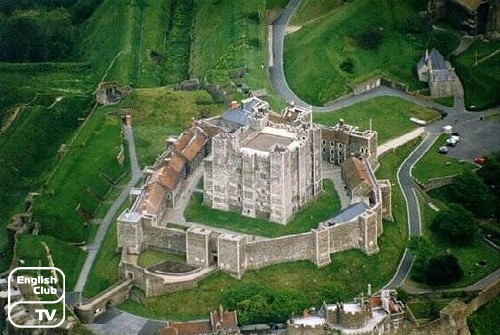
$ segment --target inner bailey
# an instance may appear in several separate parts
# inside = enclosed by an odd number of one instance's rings
[[[241,110],[233,103],[228,118],[218,117],[194,122],[191,128],[177,139],[173,139],[147,175],[144,187],[131,191],[133,205],[122,213],[118,220],[118,248],[122,250],[121,276],[133,275],[140,287],[145,287],[146,295],[156,295],[168,290],[157,286],[167,285],[168,289],[185,287],[187,283],[171,285],[140,269],[134,261],[142,251],[149,248],[186,254],[186,263],[205,271],[220,270],[240,279],[246,271],[284,262],[308,260],[319,266],[327,266],[331,261],[331,253],[357,248],[370,255],[379,251],[378,238],[383,232],[382,220],[392,220],[391,203],[391,183],[387,180],[377,180],[372,169],[378,165],[376,154],[377,136],[373,131],[359,131],[356,127],[345,124],[342,120],[335,127],[318,127],[312,124],[310,112],[291,107],[286,108],[281,115],[267,110],[266,103],[254,98],[250,101],[254,108],[248,112],[248,125],[240,125]],[[167,227],[164,217],[174,198],[180,194],[184,178],[188,178],[196,166],[202,163],[206,174],[204,180],[205,196],[211,192],[212,198],[204,197],[207,203],[218,197],[225,197],[225,201],[217,200],[229,210],[238,211],[250,209],[249,215],[270,219],[273,214],[284,224],[288,216],[321,190],[321,179],[316,176],[322,170],[316,168],[317,156],[342,167],[344,178],[352,199],[352,204],[340,213],[320,223],[317,228],[305,233],[273,238],[256,240],[250,236],[236,233],[223,234],[207,229],[192,227],[184,230]],[[276,179],[268,174],[274,170],[257,169],[258,173],[251,175],[242,172],[262,166],[268,169],[273,165],[299,164],[300,160],[292,159],[293,155],[300,156],[302,148],[310,165],[302,170],[313,179],[299,181],[299,177],[287,176],[282,168]],[[279,194],[291,193],[282,181],[288,178],[294,178],[305,196],[297,194],[291,202],[282,197],[273,197],[270,191],[266,194],[262,189],[265,183],[256,184],[254,179],[259,178],[265,173],[269,184],[276,182],[281,185]],[[272,150],[265,155],[259,150],[261,143],[252,143],[259,135],[266,145],[266,136],[275,136],[274,132],[294,138],[280,138],[286,145],[298,140],[298,151],[293,152],[274,145]],[[224,187],[220,187],[218,178],[221,172],[213,166],[230,166],[233,159],[241,159],[241,175],[229,173]],[[248,199],[236,199],[231,192],[247,192],[252,194]],[[269,212],[264,210],[266,199],[279,205]],[[176,174],[175,184],[171,184],[169,171],[180,170]],[[164,189],[158,197],[153,188]],[[214,164],[222,155],[228,159]],[[273,130],[265,130],[269,125],[273,125]],[[242,144],[248,147],[242,151]],[[252,159],[242,159],[246,155]],[[221,154],[213,155],[217,150]],[[312,146],[310,140],[317,144]]]

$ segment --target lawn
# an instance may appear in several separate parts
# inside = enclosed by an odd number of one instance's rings
[[[378,132],[378,143],[383,143],[391,139],[402,135],[418,127],[419,126],[410,120],[411,117],[416,117],[425,121],[429,121],[439,117],[440,113],[436,111],[410,103],[399,98],[391,97],[377,97],[333,112],[321,113],[314,113],[314,122],[330,126],[336,125],[341,117],[348,124],[358,126],[361,131],[369,129],[370,125],[370,118],[372,121],[372,128]]]
[[[139,266],[145,268],[167,261],[170,261],[180,263],[185,263],[186,259],[184,255],[174,253],[170,253],[153,250],[147,249],[142,252],[139,256],[138,263]]]
[[[228,229],[252,235],[271,237],[275,237],[306,232],[318,227],[319,223],[333,216],[338,213],[341,207],[339,197],[335,190],[332,182],[328,180],[323,180],[323,186],[325,192],[303,209],[286,225],[282,225],[264,220],[247,217],[241,215],[237,213],[223,211],[210,208],[202,204],[203,200],[203,196],[198,193],[194,194],[185,212],[186,220],[196,222],[216,227]]]
[[[464,277],[460,280],[448,286],[451,287],[464,287],[472,284],[483,278],[500,267],[500,259],[498,251],[497,251],[485,244],[482,240],[471,246],[465,246],[461,247],[451,246],[432,235],[429,226],[438,213],[427,204],[430,200],[435,206],[441,210],[446,209],[446,202],[427,198],[419,197],[424,236],[428,237],[434,245],[439,253],[443,253],[450,252],[457,257],[458,261],[464,272]],[[486,261],[487,265],[483,267],[475,264],[482,260]]]
[[[439,318],[439,311],[450,303],[453,299],[436,299],[416,298],[408,302],[408,305],[416,319],[422,322],[428,322]]]
[[[110,116],[105,113],[105,109],[99,109],[90,116],[85,126],[72,143],[67,146],[67,152],[38,198],[33,209],[34,220],[40,223],[44,234],[50,235],[69,242],[80,242],[90,240],[92,237],[89,225],[108,193],[126,171],[125,166],[118,163],[117,156],[123,148],[121,132],[121,121],[117,115]]]
[[[491,107],[500,103],[500,96],[497,91],[500,86],[500,42],[485,42],[478,40],[472,44],[468,50],[452,60],[453,64],[456,68],[457,73],[463,83],[465,92],[465,102],[468,109],[475,110],[482,110]]]
[[[291,20],[291,25],[303,25],[310,24],[312,21],[317,20],[326,15],[345,4],[345,1],[341,0],[303,0],[296,11]]]
[[[81,266],[82,267],[86,257],[86,252],[75,246],[60,241],[48,236],[26,235],[21,235],[18,240],[16,251],[16,257],[24,261],[23,266],[46,266],[50,266],[45,248],[42,242],[46,243],[51,253],[55,266],[61,269],[65,275],[66,281],[66,287],[67,291],[71,291],[76,283]]]
[[[485,305],[480,308],[476,313],[472,314],[468,320],[468,324],[472,334],[475,335],[487,335],[496,333],[500,327],[500,318],[498,317],[498,313],[500,310],[500,297],[498,296],[492,300]]]
[[[445,134],[441,134],[434,144],[427,152],[417,163],[413,168],[412,173],[413,177],[420,182],[424,183],[431,179],[436,178],[458,175],[468,170],[472,170],[476,168],[474,164],[459,160],[444,154],[438,153],[438,148],[446,145],[446,140],[449,136]],[[453,151],[452,147],[448,150]],[[457,146],[461,145],[460,141]]]
[[[396,172],[398,167],[409,153],[416,147],[419,141],[415,140],[386,155],[381,160],[381,165],[377,173],[377,178],[389,178],[393,184],[393,214],[395,219],[395,223],[384,223],[384,233],[379,239],[380,252],[372,256],[367,256],[358,250],[353,250],[332,254],[332,264],[318,269],[312,262],[302,261],[271,266],[259,270],[246,272],[243,278],[239,281],[222,272],[214,274],[201,281],[198,288],[174,292],[164,296],[147,299],[145,306],[127,299],[119,308],[143,316],[163,319],[186,320],[204,318],[210,311],[219,306],[220,302],[220,293],[230,288],[246,287],[253,284],[267,287],[275,291],[294,290],[305,294],[311,306],[319,306],[324,302],[333,303],[330,297],[335,296],[339,299],[347,301],[366,289],[366,285],[370,282],[374,290],[378,289],[391,279],[403,253],[407,239],[407,227],[406,206],[400,190],[396,183]]]
[[[215,103],[207,92],[203,91],[193,91],[189,92],[175,91],[168,87],[159,87],[161,88],[141,89],[134,90],[132,94],[123,101],[120,106],[133,108],[132,117],[139,161],[142,166],[153,164],[155,159],[161,152],[165,150],[165,141],[168,136],[177,136],[190,125],[193,118],[199,118],[199,113],[203,110],[209,115],[216,115],[224,111],[225,106],[219,103]]]
[[[317,2],[304,2],[304,9],[299,8],[297,21],[302,17],[309,21],[316,16],[317,20],[311,22],[295,33],[287,36],[285,40],[284,61],[287,80],[292,90],[308,103],[319,106],[348,93],[350,84],[358,83],[375,76],[381,76],[409,85],[410,89],[420,89],[426,87],[425,83],[419,82],[416,73],[416,65],[426,48],[436,47],[445,54],[458,45],[458,39],[451,34],[444,34],[425,25],[419,13],[426,9],[426,3],[420,0],[402,1],[388,0],[357,0],[336,7],[338,2],[333,1],[326,5],[324,0],[318,8],[314,8]],[[363,48],[358,40],[361,32],[375,29],[382,38],[378,47]],[[354,65],[352,71],[341,70],[341,64],[351,59]],[[308,10],[309,14],[300,14]],[[324,12],[319,10],[325,8]]]

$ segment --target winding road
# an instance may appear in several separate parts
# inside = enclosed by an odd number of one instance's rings
[[[362,94],[342,97],[329,103],[325,106],[312,106],[314,112],[326,112],[338,110],[366,100],[381,96],[390,96],[397,97],[415,104],[440,111],[446,118],[425,127],[426,137],[404,161],[400,167],[397,174],[398,183],[403,193],[406,202],[408,221],[409,237],[421,235],[422,231],[419,204],[415,190],[417,186],[412,177],[411,170],[418,161],[432,146],[442,132],[442,127],[452,120],[455,128],[462,126],[464,133],[469,133],[475,122],[477,127],[482,128],[483,124],[478,121],[478,114],[466,111],[462,83],[458,81],[454,98],[454,107],[449,107],[394,89],[385,86],[381,86]],[[272,25],[269,41],[273,55],[270,57],[269,70],[272,84],[277,94],[300,107],[310,106],[298,97],[290,88],[285,77],[283,56],[284,40],[288,23],[300,4],[300,0],[291,0],[286,7]],[[392,288],[401,286],[409,274],[413,264],[414,258],[407,248],[393,277],[385,287]],[[470,40],[465,43],[461,43],[456,53],[463,52],[470,44]],[[500,113],[500,108],[496,108],[480,113],[484,115]],[[490,147],[500,147],[498,136],[493,136],[495,142]],[[493,135],[497,128],[492,126],[490,130]],[[500,273],[497,271],[495,276],[499,277]]]

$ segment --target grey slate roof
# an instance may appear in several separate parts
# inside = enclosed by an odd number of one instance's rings
[[[254,106],[255,108],[261,101],[256,99],[251,99],[238,108],[234,109],[230,109],[225,112],[222,116],[223,119],[240,125],[244,126],[248,125],[249,121],[249,117],[251,116]]]
[[[429,54],[429,58],[431,62],[432,69],[436,70],[443,69],[447,70],[447,67],[444,59],[442,55],[436,49],[432,49],[430,53]]]
[[[338,224],[350,221],[351,220],[363,213],[368,208],[365,203],[361,202],[350,205],[334,217],[331,220]]]

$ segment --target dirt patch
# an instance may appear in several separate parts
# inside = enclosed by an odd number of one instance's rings
[[[0,129],[0,134],[2,134],[8,130],[17,117],[21,110],[22,110],[23,106],[16,106],[10,111],[9,112],[11,115],[6,119],[4,123]]]

